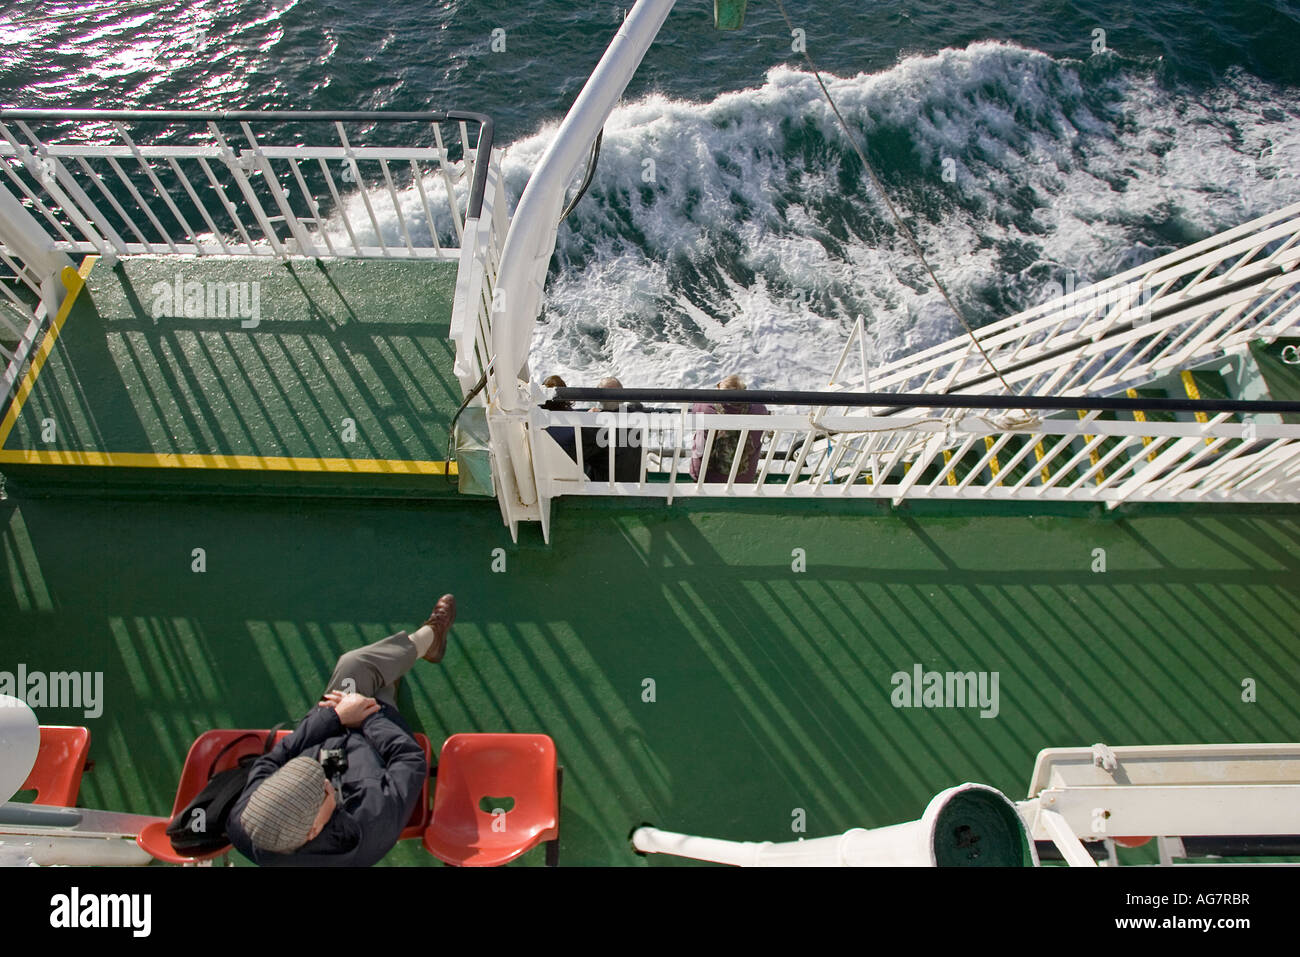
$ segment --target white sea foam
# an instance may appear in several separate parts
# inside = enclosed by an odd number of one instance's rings
[[[864,315],[871,333],[873,361],[895,357],[960,333],[960,327],[889,220],[810,74],[782,66],[771,70],[761,86],[698,104],[653,96],[621,106],[609,120],[592,189],[560,232],[546,304],[533,338],[531,368],[580,385],[614,373],[628,386],[697,386],[738,371],[755,387],[811,388],[823,384],[856,315]],[[1061,61],[1008,43],[980,42],[963,49],[911,57],[879,74],[826,79],[848,122],[888,164],[879,170],[937,271],[970,319],[980,324],[1037,303],[1053,280],[1093,281],[1300,199],[1300,98],[1234,71],[1209,95],[1170,92],[1148,70],[1104,55],[1087,62]],[[553,125],[509,147],[504,174],[512,206],[556,129]],[[944,158],[951,159],[956,181],[944,181]],[[647,160],[654,160],[654,182],[646,182]]]
[[[761,87],[698,104],[653,97],[620,107],[606,127],[598,175],[558,242],[560,270],[550,281],[546,309],[533,337],[532,368],[577,384],[615,373],[628,385],[694,386],[740,371],[754,386],[808,388],[823,384],[855,315],[867,317],[877,361],[922,348],[961,331],[901,239],[887,231],[824,244],[847,146],[811,75],[783,67],[772,70]],[[884,73],[827,81],[848,122],[867,136],[905,132],[916,168],[898,201],[938,273],[971,317],[982,322],[1033,305],[1049,281],[1070,274],[1092,282],[1170,249],[1300,199],[1300,103],[1243,74],[1233,74],[1208,98],[1171,94],[1149,76],[1100,64],[1063,63],[1017,46],[991,42],[906,60]],[[508,185],[516,196],[553,131],[514,144],[507,161]],[[783,125],[812,123],[833,148],[809,159],[783,151]],[[715,266],[717,246],[729,247],[753,281],[691,284],[690,272]],[[887,213],[866,186],[848,199],[865,220],[883,225]],[[640,196],[644,158],[655,158],[657,182],[649,204]],[[956,182],[942,179],[942,158],[955,160]],[[931,209],[917,215],[913,202],[928,190]]]

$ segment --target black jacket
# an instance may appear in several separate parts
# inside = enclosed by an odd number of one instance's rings
[[[616,425],[612,427],[584,428],[582,434],[584,472],[591,481],[609,482],[609,445],[614,444],[614,481],[619,482],[639,482],[642,453],[641,447],[646,440],[643,428]],[[621,418],[646,411],[640,403],[624,403],[617,414]]]
[[[428,772],[425,755],[397,710],[381,702],[381,707],[357,729],[344,728],[332,707],[315,707],[294,731],[253,765],[244,791],[231,813],[227,830],[232,846],[261,866],[369,866],[381,860],[397,841],[414,808]],[[283,855],[255,849],[241,822],[242,813],[255,788],[288,761],[303,755],[316,758],[322,748],[346,748],[348,769],[341,779],[341,801],[323,831],[297,851]]]

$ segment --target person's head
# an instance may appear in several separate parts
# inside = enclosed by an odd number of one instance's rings
[[[551,375],[544,380],[543,385],[548,388],[562,388],[566,387],[565,381],[558,375]],[[548,407],[558,410],[568,410],[572,408],[572,403],[567,401],[553,400]]]
[[[622,389],[623,386],[619,379],[612,377],[606,377],[599,381],[598,388],[605,389]],[[600,405],[602,410],[618,412],[620,403],[617,401],[604,401]]]
[[[745,390],[746,386],[743,380],[737,375],[732,374],[725,377],[717,383],[717,388],[723,390]]]
[[[239,820],[255,847],[266,852],[286,854],[295,851],[320,834],[334,813],[336,806],[334,791],[319,761],[312,757],[301,756],[291,760],[260,784],[250,797]]]

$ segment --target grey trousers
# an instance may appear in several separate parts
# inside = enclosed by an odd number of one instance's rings
[[[354,691],[396,707],[395,697],[399,680],[418,661],[417,649],[405,630],[363,647],[351,650],[341,655],[325,690]]]

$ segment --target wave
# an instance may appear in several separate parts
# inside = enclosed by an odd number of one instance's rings
[[[609,118],[593,186],[561,229],[544,311],[534,334],[532,368],[577,384],[616,374],[627,386],[705,386],[734,371],[756,387],[813,388],[823,384],[856,316],[866,319],[873,361],[883,361],[960,333],[960,328],[898,233],[810,74],[779,66],[758,87],[697,104],[656,95],[623,105]],[[826,78],[832,94],[891,195],[969,320],[980,325],[1038,303],[1052,283],[1094,281],[1299,199],[1300,99],[1241,72],[1232,71],[1207,95],[1164,89],[1157,68],[1127,63],[1110,52],[1085,61],[1061,60],[1007,43],[979,42],[965,48],[908,58],[881,74]],[[510,146],[505,167],[508,192],[517,198],[555,129],[551,127]]]

